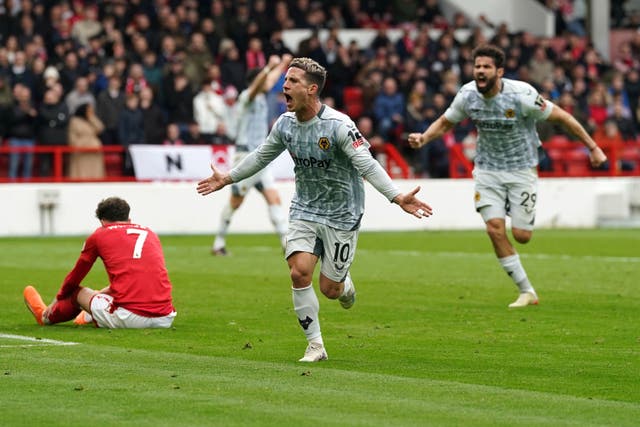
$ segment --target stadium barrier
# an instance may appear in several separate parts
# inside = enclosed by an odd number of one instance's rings
[[[86,235],[99,226],[93,214],[97,203],[103,198],[116,195],[127,199],[132,207],[131,217],[133,221],[145,224],[162,234],[213,234],[217,227],[220,214],[230,195],[230,187],[205,197],[199,195],[196,190],[196,181],[152,182],[35,183],[0,184],[0,199],[6,202],[0,212],[0,236],[79,235]],[[601,225],[605,220],[622,222],[634,219],[640,211],[640,177],[593,178],[544,178],[540,180],[537,202],[536,228],[587,228]],[[422,189],[418,195],[434,208],[434,216],[422,220],[409,216],[397,206],[391,204],[369,184],[365,182],[366,206],[362,224],[362,231],[392,231],[482,229],[484,224],[474,208],[474,188],[472,179],[411,179],[395,181],[402,192],[407,192],[419,185]],[[263,197],[257,191],[251,191],[234,217],[230,233],[274,233]],[[290,180],[276,182],[284,206],[288,208],[295,189],[295,183]]]
[[[50,146],[18,147],[0,145],[0,183],[33,182],[80,182],[80,180],[67,177],[65,173],[66,157],[72,152],[104,152],[106,173],[105,178],[81,181],[104,182],[166,180],[188,180],[206,176],[210,173],[209,165],[213,160],[220,170],[227,170],[231,167],[234,150],[234,146],[171,146],[142,144],[130,146],[137,176],[123,176],[122,170],[124,148],[120,146],[105,146],[98,148],[82,148],[63,145]],[[582,145],[563,136],[555,136],[542,144],[548,158],[547,167],[539,171],[540,177],[607,177],[640,176],[640,141],[597,138],[609,160],[605,168],[594,169],[589,166],[588,152]],[[26,179],[21,177],[11,180],[7,176],[9,153],[34,153],[34,172],[38,172],[39,154],[51,154],[53,158],[51,176],[34,176]],[[471,178],[473,163],[465,152],[468,147],[454,141],[452,134],[445,137],[449,153],[449,178]],[[387,143],[378,157],[388,174],[395,179],[409,179],[413,177],[410,166],[394,145]],[[274,163],[272,170],[276,179],[293,179],[293,164],[284,152]]]
[[[0,145],[0,183],[13,182],[78,182],[79,180],[70,178],[65,175],[65,171],[66,157],[71,153],[93,153],[100,152],[104,153],[105,167],[106,174],[104,178],[89,180],[81,180],[84,182],[88,181],[99,182],[132,181],[136,178],[122,175],[122,169],[124,148],[121,146],[107,146],[92,148],[71,147],[66,145],[62,145],[42,146],[38,145],[31,147],[11,147],[7,145]],[[37,172],[39,168],[39,162],[43,160],[38,156],[48,154],[52,155],[52,172],[50,176],[33,176],[29,178],[24,178],[20,176],[14,179],[9,179],[7,174],[10,153],[33,153],[33,171]]]
[[[542,147],[548,157],[548,161],[543,163],[546,167],[539,169],[539,176],[544,177],[562,178],[571,177],[607,177],[640,176],[640,141],[616,139],[596,139],[608,158],[608,162],[604,167],[595,169],[590,166],[588,150],[580,143],[569,139],[563,136],[556,136],[543,143]],[[464,153],[464,146],[460,144],[451,144],[449,148],[449,170],[451,178],[468,178],[472,177],[473,164]]]

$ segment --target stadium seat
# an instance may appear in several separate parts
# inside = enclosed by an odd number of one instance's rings
[[[343,91],[343,100],[345,112],[348,115],[354,120],[360,117],[364,113],[364,109],[362,93],[362,89],[358,87],[354,86],[346,86]]]
[[[104,158],[105,166],[106,176],[110,176],[117,177],[122,176],[123,166],[123,161],[121,153],[112,153],[108,152],[104,154]]]

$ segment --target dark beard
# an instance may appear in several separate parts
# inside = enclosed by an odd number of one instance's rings
[[[476,79],[476,87],[479,92],[484,95],[485,94],[489,92],[495,87],[497,80],[497,76],[494,76],[493,78],[485,80],[486,85],[482,88],[478,86],[478,83]]]

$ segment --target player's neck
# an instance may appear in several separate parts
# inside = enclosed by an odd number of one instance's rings
[[[119,223],[130,223],[131,221],[131,219],[129,219],[125,221],[111,221],[103,219],[101,219],[100,222],[102,226],[106,226]]]
[[[494,97],[502,91],[503,87],[503,82],[501,78],[498,78],[493,88],[488,92],[482,95],[485,99],[489,99]]]
[[[295,112],[297,120],[300,122],[306,122],[314,118],[318,114],[322,107],[322,104],[319,99],[315,98],[310,102],[304,105],[304,107],[299,110]]]

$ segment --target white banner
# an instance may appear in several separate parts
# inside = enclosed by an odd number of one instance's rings
[[[132,158],[136,178],[140,180],[198,180],[211,175],[210,165],[212,161],[223,171],[228,171],[232,164],[235,147],[231,146],[187,145],[174,146],[168,145],[131,145],[129,149]]]

